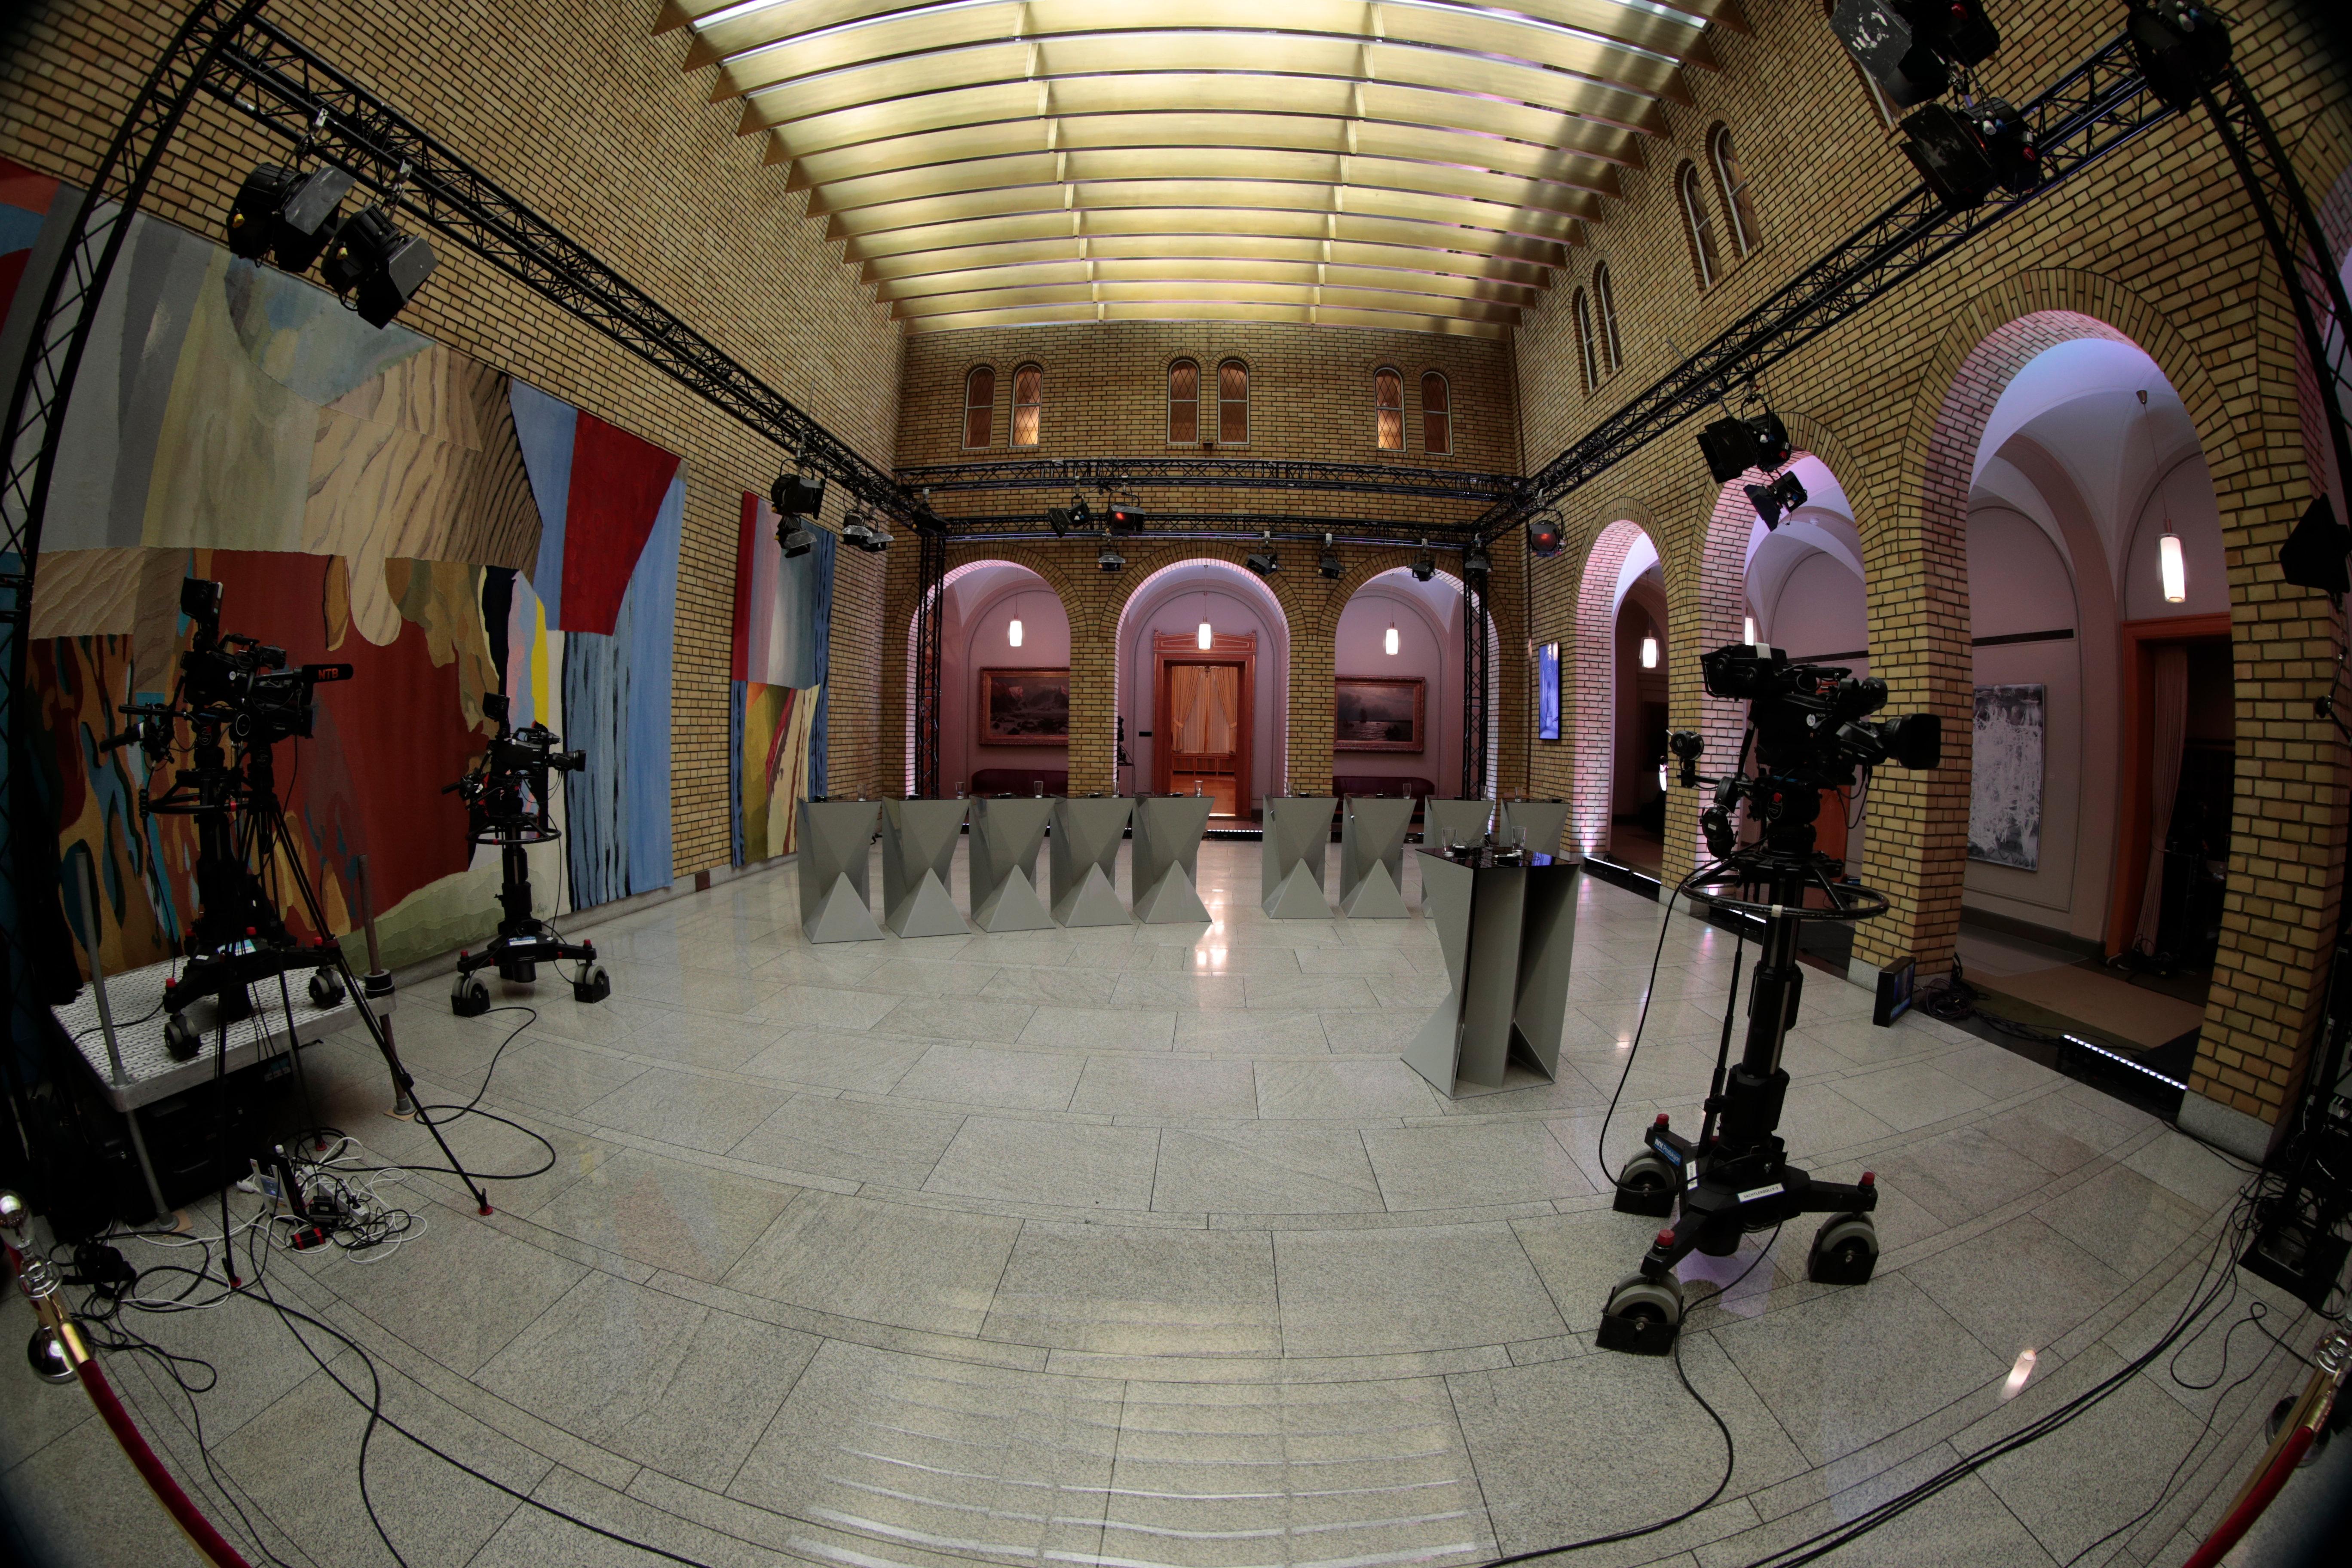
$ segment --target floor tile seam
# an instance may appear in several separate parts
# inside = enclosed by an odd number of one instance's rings
[[[2170,1249],[2159,1255],[2135,1275],[2127,1275],[2127,1287],[2095,1313],[2054,1342],[2055,1346],[2074,1345],[2075,1353],[2095,1345],[2105,1346],[2122,1361],[2132,1361],[2141,1352],[2110,1344],[2111,1337],[2174,1280],[2189,1276],[2193,1268],[2201,1279],[2210,1276],[2228,1279],[2235,1286],[2235,1249],[2217,1245],[2231,1226],[2231,1216],[2218,1213],[2187,1232]]]
[[[782,1185],[832,1191],[846,1195],[856,1191],[858,1184],[812,1173],[792,1173],[788,1181],[777,1174],[784,1169],[736,1159],[725,1151],[710,1151],[672,1143],[625,1130],[582,1121],[563,1113],[524,1111],[560,1131],[683,1164],[697,1165],[716,1172]]]
[[[1778,1411],[1748,1378],[1717,1332],[1717,1324],[1700,1331],[1700,1335],[1714,1346],[1729,1375],[1737,1380],[1757,1405],[1771,1420],[1790,1447],[1790,1452],[1802,1460],[1804,1450]],[[1781,1483],[1769,1481],[1736,1495],[1741,1500],[1746,1500],[1762,1521],[1762,1510],[1754,1503],[1755,1497]]]
[[[757,1553],[779,1555],[788,1555],[761,1542],[737,1534],[703,1520],[689,1518],[646,1497],[635,1490],[637,1478],[634,1476],[626,1488],[612,1487],[566,1467],[556,1466],[530,1489],[535,1496],[529,1501],[517,1503],[518,1510],[536,1503],[541,1506],[533,1509],[534,1513],[546,1510],[544,1517],[562,1519],[569,1517],[568,1512],[555,1512],[550,1500],[536,1496],[560,1473],[567,1473],[593,1486],[597,1486],[653,1512],[684,1526],[689,1531],[698,1531],[743,1546]],[[793,1517],[722,1493],[715,1494],[740,1507],[751,1510],[773,1519],[785,1520]],[[689,1487],[698,1491],[709,1491],[671,1475],[668,1479]],[[487,1551],[489,1543],[487,1540],[475,1555],[478,1558],[479,1551]],[[640,1475],[651,1467],[639,1466]]]
[[[1880,1266],[1898,1272],[1976,1239],[2021,1217],[2039,1217],[2038,1211],[2117,1166],[2099,1156],[2071,1172],[2052,1173],[2049,1180],[2004,1204],[1959,1222],[1940,1222],[1943,1229],[1881,1254]]]
[[[232,1427],[200,1436],[180,1413],[179,1403],[167,1395],[147,1357],[128,1352],[153,1400],[150,1403],[118,1369],[111,1382],[140,1431],[150,1436],[172,1472],[192,1494],[208,1502],[212,1494],[231,1504],[226,1510],[206,1509],[225,1533],[247,1535],[268,1555],[261,1531],[252,1527],[249,1516],[259,1515],[286,1544],[310,1562],[288,1528],[268,1510],[219,1454],[221,1445],[306,1384],[314,1373],[305,1373],[294,1385]],[[79,1420],[23,1458],[12,1471],[84,1424]],[[196,1462],[189,1463],[182,1448],[194,1447]],[[84,1420],[95,1418],[95,1410],[85,1411]],[[205,1395],[184,1395],[192,1404]]]
[[[2198,1513],[2207,1500],[2234,1475],[2247,1454],[2268,1449],[2267,1432],[2240,1433],[2233,1447],[2224,1436],[2225,1426],[2219,1420],[2221,1400],[2218,1398],[2212,1410],[2177,1470],[2178,1491],[2168,1481],[2165,1496],[2122,1538],[2125,1548],[2151,1531],[2158,1532],[2154,1545],[2160,1546]],[[2263,1367],[2277,1355],[2284,1363],[2292,1360],[2283,1356],[2283,1347],[2266,1342],[2266,1352],[2245,1382],[2246,1405],[2227,1426],[2238,1428],[2263,1404],[2267,1391],[2258,1378]],[[2221,1438],[2200,1461],[2196,1455],[2208,1437]],[[2219,1468],[2202,1489],[2195,1487],[2200,1477]],[[2167,1519],[2176,1510],[2180,1514],[2178,1521]]]
[[[755,1304],[764,1311],[708,1300],[676,1289],[667,1292],[745,1320],[806,1335],[822,1342],[835,1342],[891,1354],[951,1364],[1043,1375],[1047,1370],[1046,1348],[982,1338],[942,1329],[921,1329],[848,1315],[755,1294],[735,1287],[674,1275],[682,1284],[736,1302]],[[950,1346],[971,1352],[967,1354],[948,1353]],[[1008,1360],[1007,1352],[1035,1352]]]
[[[2225,1460],[2219,1447],[2201,1464],[2189,1468],[2190,1481],[2210,1472],[2210,1479],[2191,1500],[2187,1487],[2174,1498],[2172,1506],[2182,1509],[2179,1521],[2172,1526],[2172,1534],[2190,1529],[2200,1514],[2207,1510],[2229,1482],[2238,1478],[2240,1468],[2251,1454],[2258,1458],[2268,1450],[2266,1433],[2259,1448],[2252,1434]],[[2164,1508],[2158,1508],[2146,1523],[2151,1529],[2166,1523]],[[2150,1552],[2142,1557],[2152,1556],[2170,1536],[2160,1537]],[[2211,1517],[2218,1523],[2220,1510],[2216,1509]],[[2245,1478],[2249,1484],[2253,1477],[2250,1469]],[[2259,1394],[2253,1403],[2257,1407],[2261,1402]]]
[[[1125,1378],[1130,1386],[1234,1388],[1318,1387],[1429,1380],[1469,1373],[1512,1370],[1514,1363],[1505,1346],[1475,1346],[1443,1350],[1369,1352],[1357,1354],[1274,1355],[1207,1358],[1188,1355],[1090,1352],[1055,1349],[1045,1369],[1057,1375]],[[1100,1370],[1108,1365],[1123,1369],[1117,1372]]]

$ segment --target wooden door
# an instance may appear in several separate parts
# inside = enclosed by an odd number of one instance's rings
[[[1160,794],[1203,795],[1213,800],[1211,816],[1233,819],[1255,816],[1251,788],[1255,636],[1214,635],[1211,649],[1199,649],[1196,637],[1162,634],[1155,637],[1154,790]]]

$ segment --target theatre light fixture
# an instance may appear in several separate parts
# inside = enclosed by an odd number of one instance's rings
[[[772,486],[770,496],[774,510],[782,516],[815,516],[821,511],[825,491],[825,481],[824,476],[794,473],[779,475]]]
[[[1338,581],[1344,574],[1344,565],[1333,546],[1333,536],[1327,531],[1318,566],[1318,574],[1328,580]]]
[[[1547,512],[1529,521],[1528,527],[1528,544],[1532,553],[1539,558],[1549,558],[1559,553],[1564,543],[1564,527],[1556,512]]]
[[[251,260],[271,259],[289,272],[306,272],[336,235],[341,200],[354,186],[351,174],[327,164],[306,173],[261,163],[247,175],[234,201],[226,226],[228,245],[234,255]]]
[[[1712,477],[1718,483],[1728,483],[1753,468],[1770,473],[1786,465],[1792,450],[1781,418],[1769,411],[1744,417],[1727,417],[1705,426],[1697,437]]]
[[[1433,552],[1428,549],[1428,541],[1424,538],[1422,542],[1422,550],[1409,569],[1412,576],[1416,582],[1427,583],[1433,579],[1436,571],[1436,563]]]
[[[400,231],[382,206],[370,206],[341,222],[320,264],[320,279],[372,325],[382,329],[401,310],[436,268],[437,262],[426,239]]]
[[[1107,530],[1098,550],[1097,565],[1105,573],[1117,573],[1124,568],[1126,561]]]
[[[843,542],[866,553],[880,554],[887,551],[890,542],[890,536],[887,529],[874,522],[867,513],[855,513],[844,523],[841,532]]]
[[[1248,570],[1263,578],[1269,577],[1279,568],[1278,554],[1272,546],[1270,531],[1265,535],[1259,549],[1249,553],[1245,558],[1244,564]]]
[[[814,548],[815,533],[809,526],[783,519],[778,523],[777,539],[786,558],[791,559],[807,555]]]
[[[1785,515],[1806,504],[1808,497],[1795,472],[1790,470],[1767,484],[1749,484],[1743,489],[1769,531],[1776,530]]]
[[[1474,542],[1465,553],[1462,567],[1465,580],[1474,582],[1483,588],[1491,570],[1491,560],[1482,544]]]

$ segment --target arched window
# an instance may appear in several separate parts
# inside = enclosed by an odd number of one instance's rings
[[[1743,257],[1752,251],[1761,238],[1748,185],[1740,168],[1728,129],[1717,126],[1710,138],[1710,153],[1727,218],[1729,236],[1736,253]]]
[[[1573,293],[1572,313],[1576,342],[1585,391],[1590,392],[1597,388],[1601,378],[1589,297],[1585,289],[1580,288]]]
[[[1012,426],[1010,445],[1016,447],[1035,447],[1039,444],[1042,405],[1042,367],[1033,363],[1021,365],[1014,372]]]
[[[963,446],[967,448],[983,448],[991,446],[995,378],[992,367],[982,365],[974,367],[968,373],[964,395]]]
[[[1863,86],[1876,115],[1885,127],[1892,129],[1897,125],[1898,120],[1894,107],[1880,85],[1833,34],[1833,39],[1840,52],[1844,55]],[[1826,18],[1833,15],[1837,0],[1822,0],[1822,13]]]
[[[1404,438],[1401,374],[1393,368],[1382,367],[1376,371],[1374,380],[1376,438],[1379,448],[1384,450],[1402,450],[1405,445]]]
[[[1712,216],[1695,166],[1686,161],[1677,171],[1676,184],[1697,280],[1702,289],[1710,288],[1717,276],[1718,267]]]
[[[1596,263],[1591,282],[1597,316],[1599,359],[1603,374],[1612,374],[1623,364],[1623,354],[1613,300],[1613,286],[1611,273],[1605,263]]]
[[[1450,387],[1445,375],[1434,371],[1425,372],[1421,380],[1421,394],[1423,420],[1423,450],[1430,455],[1449,455],[1452,447],[1451,427]]]
[[[1220,444],[1246,444],[1249,439],[1249,371],[1244,363],[1237,359],[1228,359],[1220,363],[1218,381],[1218,440]]]
[[[1167,439],[1171,444],[1193,444],[1199,440],[1200,372],[1196,363],[1189,359],[1178,359],[1169,367]]]

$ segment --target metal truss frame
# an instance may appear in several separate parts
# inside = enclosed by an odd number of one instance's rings
[[[941,736],[943,718],[942,645],[945,616],[944,593],[949,540],[944,531],[928,527],[918,532],[918,595],[913,633],[914,686],[912,720],[914,739],[914,795],[935,798],[940,795]]]
[[[1464,571],[1461,574],[1465,637],[1462,732],[1462,798],[1474,799],[1484,795],[1487,773],[1488,685],[1487,608],[1487,574]]]
[[[1150,488],[1244,489],[1287,492],[1349,492],[1493,502],[1516,499],[1526,482],[1515,475],[1380,463],[1165,456],[1125,458],[1004,458],[898,468],[898,478],[908,489],[949,493],[1030,489],[1117,492]]]

